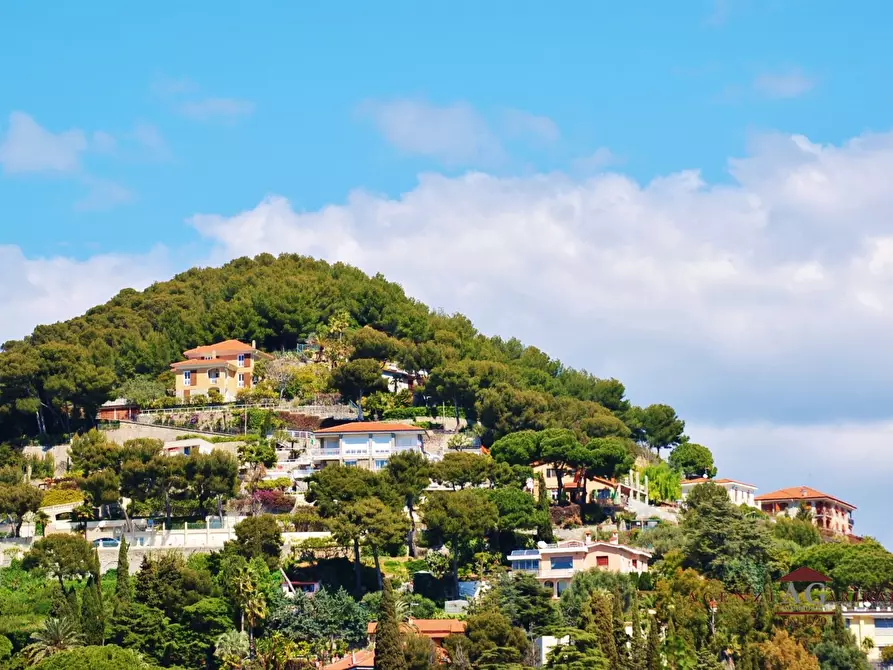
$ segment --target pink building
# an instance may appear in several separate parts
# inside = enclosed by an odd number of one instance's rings
[[[647,572],[651,554],[641,549],[619,544],[615,542],[592,541],[588,535],[584,541],[570,540],[529,550],[515,550],[508,557],[513,570],[532,573],[545,588],[550,589],[556,599],[567,587],[576,573],[593,569],[598,569],[626,574],[633,573],[639,574]]]
[[[795,517],[801,507],[808,507],[812,514],[813,523],[821,530],[844,536],[852,535],[854,522],[852,514],[856,506],[806,486],[787,488],[756,496],[756,500],[762,511],[774,516],[782,514]]]

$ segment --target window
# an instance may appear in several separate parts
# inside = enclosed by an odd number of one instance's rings
[[[183,372],[183,385],[186,386],[190,386],[191,384],[191,370],[187,370]]]
[[[189,456],[190,454],[190,447],[187,446],[186,448],[185,446],[183,451],[185,456]]]
[[[893,619],[885,618],[875,618],[874,622],[876,628],[893,629]],[[849,620],[846,621],[849,623]]]
[[[566,590],[569,585],[569,582],[565,581],[561,581],[557,582],[557,593],[559,596]]]
[[[539,570],[539,559],[525,559],[523,560],[518,560],[512,561],[512,569],[516,570],[529,571],[535,572]]]
[[[609,559],[608,556],[596,556],[596,563],[597,567],[608,567],[609,563]]]
[[[239,372],[237,382],[237,387],[240,388],[244,388],[244,374]]]
[[[354,467],[358,464],[356,460],[346,460],[344,463],[345,466]]]
[[[632,567],[635,569],[639,568],[638,567],[638,560],[636,559],[632,559]]]
[[[546,472],[546,477],[549,478],[553,478],[557,475],[555,469],[548,468]]]
[[[245,359],[245,355],[243,354],[239,354],[237,358],[237,366],[241,368],[242,367],[244,367]]]
[[[388,464],[388,460],[376,460],[375,463],[375,468],[379,470],[384,469],[386,468]]]
[[[219,374],[219,370],[213,369],[215,370],[210,370],[208,374],[209,380],[211,384],[216,385],[218,380]]]
[[[554,570],[573,569],[573,556],[562,556],[560,557],[552,557],[550,560],[551,568]]]

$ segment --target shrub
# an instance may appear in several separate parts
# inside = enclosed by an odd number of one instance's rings
[[[68,488],[52,488],[45,492],[41,503],[41,507],[47,507],[78,502],[84,499],[83,493],[79,490]]]
[[[263,480],[257,483],[257,490],[277,490],[284,491],[292,486],[292,480],[286,477],[282,477],[271,480]]]
[[[259,503],[264,511],[273,514],[277,514],[290,512],[294,506],[296,500],[294,496],[290,496],[279,490],[256,490],[252,496],[253,499]]]
[[[324,521],[320,516],[316,507],[309,505],[303,505],[297,507],[288,519],[296,532],[321,532],[327,529]]]
[[[556,506],[550,507],[550,512],[552,524],[564,527],[582,525],[581,510],[579,505],[575,504],[569,504],[565,506]]]

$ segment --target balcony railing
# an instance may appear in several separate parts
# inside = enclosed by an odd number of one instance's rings
[[[546,567],[542,567],[538,575],[542,579],[549,579],[570,578],[574,576],[577,572],[575,568],[559,569],[553,569]]]

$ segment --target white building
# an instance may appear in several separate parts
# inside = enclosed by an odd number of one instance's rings
[[[409,451],[423,452],[423,438],[425,431],[421,427],[404,424],[383,422],[353,422],[341,425],[314,431],[314,447],[310,449],[308,455],[315,468],[334,462],[361,467],[372,470],[380,470],[386,467],[391,454]]]
[[[168,456],[172,456],[181,455],[188,456],[193,453],[210,454],[215,448],[213,444],[201,438],[191,438],[187,439],[171,441],[164,443],[163,449],[163,453]]]
[[[583,541],[575,540],[568,540],[553,544],[541,543],[537,549],[516,550],[507,556],[513,571],[530,573],[557,598],[570,584],[573,578],[577,573],[596,568],[601,570],[626,574],[639,574],[647,572],[651,553],[644,550],[617,543],[615,535],[611,542],[592,541],[590,533],[586,533]]]
[[[750,507],[759,508],[759,506],[755,499],[757,488],[755,485],[745,483],[730,479],[717,479],[697,478],[699,479],[685,480],[681,484],[682,492],[682,500],[684,501],[692,489],[699,484],[710,482],[722,487],[726,490],[732,503],[737,506],[743,504]]]

